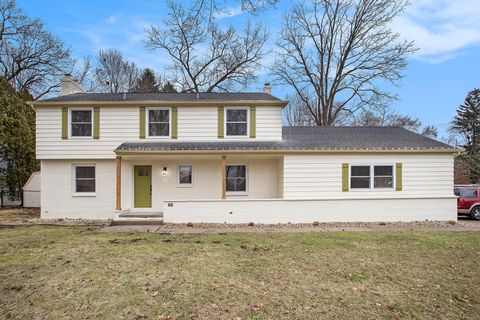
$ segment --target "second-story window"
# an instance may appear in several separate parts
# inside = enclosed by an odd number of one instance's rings
[[[149,108],[148,111],[147,121],[148,125],[148,137],[170,137],[170,108]]]
[[[225,133],[227,137],[246,137],[248,134],[248,108],[225,108],[226,118],[225,116],[226,124],[226,131]]]
[[[71,118],[70,135],[72,137],[92,137],[92,122],[93,124],[92,109],[81,109],[77,110],[73,109],[74,110],[70,110],[70,120]]]

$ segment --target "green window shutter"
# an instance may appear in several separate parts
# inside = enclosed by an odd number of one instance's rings
[[[66,107],[62,107],[62,129],[61,133],[62,139],[68,139],[68,108]]]
[[[93,125],[94,125],[93,132],[93,138],[95,139],[99,139],[100,135],[100,108],[98,107],[94,107],[94,115],[93,120],[94,118]]]
[[[343,163],[342,166],[342,192],[348,192],[349,190],[349,164],[347,163]]]
[[[178,133],[178,111],[177,107],[172,107],[172,119],[171,123],[172,125],[171,138],[173,139],[177,139]]]
[[[402,176],[402,163],[396,163],[396,191],[402,191],[402,185],[403,181]]]
[[[218,107],[218,138],[224,138],[224,107]]]
[[[255,138],[256,136],[256,107],[254,106],[252,107],[250,107],[250,138]]]
[[[146,117],[146,112],[145,107],[140,107],[140,114],[139,135],[140,139],[145,139]]]

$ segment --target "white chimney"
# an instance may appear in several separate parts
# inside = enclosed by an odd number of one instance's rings
[[[61,96],[66,95],[68,95],[78,93],[85,93],[85,90],[72,78],[71,74],[65,74],[61,81]]]
[[[272,88],[271,84],[267,82],[267,83],[264,84],[264,87],[263,92],[269,94],[273,93],[272,92]]]

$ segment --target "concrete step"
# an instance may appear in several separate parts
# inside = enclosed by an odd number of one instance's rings
[[[119,218],[163,218],[163,212],[125,212],[127,213],[123,213],[119,214]]]
[[[132,218],[124,217],[120,217],[111,221],[111,225],[113,226],[124,225],[161,225],[165,222],[163,222],[163,218],[157,217],[137,218],[139,217]]]

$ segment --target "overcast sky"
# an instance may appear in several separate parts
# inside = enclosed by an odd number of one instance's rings
[[[468,91],[480,85],[480,0],[412,0],[412,4],[402,16],[392,23],[392,28],[400,33],[405,39],[414,40],[416,45],[420,50],[409,59],[409,66],[399,88],[395,90],[402,99],[393,106],[398,112],[420,118],[424,125],[431,124],[437,127],[442,135],[446,135],[446,131],[458,105],[462,103]],[[46,24],[48,29],[63,39],[72,50],[74,57],[80,58],[87,55],[94,55],[99,49],[114,48],[119,50],[128,58],[142,67],[150,67],[160,72],[170,59],[162,52],[149,52],[145,50],[142,41],[145,37],[145,29],[152,24],[160,24],[166,13],[165,1],[131,0],[102,1],[84,0],[17,0],[18,6],[26,11],[29,16],[41,18]],[[247,19],[264,22],[268,27],[271,39],[269,45],[273,46],[280,27],[282,16],[290,5],[290,1],[282,1],[275,7],[256,17],[243,13],[236,1],[224,1],[230,12],[219,17],[221,24],[240,27]],[[261,90],[264,82],[270,80],[265,70],[256,84],[251,87],[252,91]],[[289,92],[288,88],[276,87],[272,94],[282,98]],[[265,65],[272,59],[273,55],[266,58]]]

